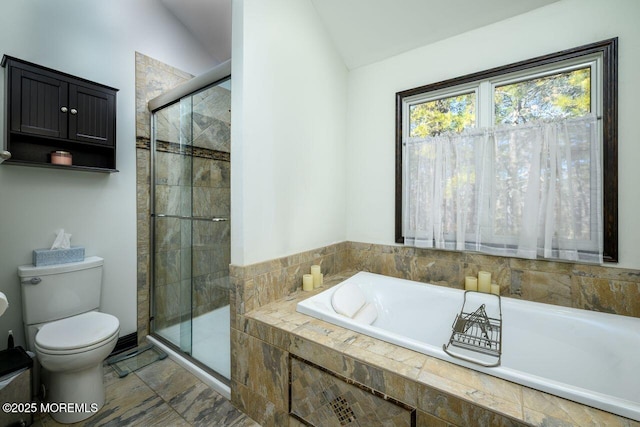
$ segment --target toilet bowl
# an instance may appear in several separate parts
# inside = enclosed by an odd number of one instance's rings
[[[20,278],[23,301],[23,317],[27,339],[27,347],[34,352],[41,367],[41,379],[44,386],[44,399],[51,407],[50,415],[57,421],[63,423],[74,423],[90,417],[104,405],[105,397],[102,363],[115,347],[119,334],[119,321],[115,316],[99,312],[102,280],[103,258],[89,257],[81,262],[50,266],[20,266],[17,273]],[[39,389],[38,378],[35,385]]]
[[[35,351],[40,364],[46,371],[44,378],[46,401],[54,403],[72,403],[76,406],[71,410],[52,412],[51,415],[56,421],[64,423],[73,423],[89,417],[104,405],[105,397],[102,363],[115,347],[119,334],[119,322],[117,318],[108,314],[96,312],[89,312],[41,325],[35,337]]]

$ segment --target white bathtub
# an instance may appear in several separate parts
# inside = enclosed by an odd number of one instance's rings
[[[443,345],[449,342],[455,317],[462,307],[464,291],[431,285],[364,272],[360,272],[345,281],[357,283],[378,310],[378,317],[372,325],[359,324],[333,310],[330,298],[338,285],[297,304],[297,311],[382,340],[526,386],[639,421],[640,417],[640,319],[636,318],[562,307],[502,297],[502,354],[500,367],[485,367],[451,357],[443,351]],[[486,294],[486,298],[498,299]]]

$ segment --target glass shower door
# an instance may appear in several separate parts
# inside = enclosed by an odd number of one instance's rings
[[[193,223],[191,216],[193,193],[192,172],[193,166],[192,147],[191,102],[190,98],[184,98],[179,102],[168,106],[154,113],[154,136],[152,170],[153,236],[153,270],[154,285],[153,302],[153,328],[156,333],[188,355],[192,353],[192,261]]]
[[[230,79],[219,84],[208,87],[192,95],[192,122],[194,158],[192,175],[193,185],[193,197],[192,212],[194,217],[193,228],[193,299],[192,303],[193,329],[192,356],[225,378],[230,379],[230,323],[229,300],[230,222]]]
[[[153,261],[152,332],[177,348],[227,381],[230,377],[230,316],[229,307],[230,221],[230,79],[183,97],[180,101],[154,112],[154,137],[152,141],[152,219],[154,241],[152,245]]]

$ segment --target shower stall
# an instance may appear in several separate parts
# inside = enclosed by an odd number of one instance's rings
[[[230,170],[231,82],[228,74],[203,87],[201,86],[188,93],[157,98],[149,103],[152,114],[150,211],[151,215],[151,316],[150,323],[151,335],[228,386],[230,375],[230,315],[229,310],[230,218]],[[198,78],[194,78],[190,87],[198,84]]]

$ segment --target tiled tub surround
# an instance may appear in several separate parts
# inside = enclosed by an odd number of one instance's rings
[[[356,273],[351,271],[327,279],[323,287],[313,292],[298,292],[246,314],[243,318],[241,330],[232,330],[232,339],[238,343],[233,347],[232,360],[233,379],[232,396],[233,403],[264,426],[298,425],[297,419],[288,415],[290,408],[289,395],[290,365],[292,357],[307,361],[375,393],[379,396],[386,396],[402,404],[416,409],[416,426],[515,426],[524,425],[547,426],[613,426],[640,427],[640,423],[450,363],[388,343],[296,312],[296,303],[335,284]],[[322,425],[340,425],[329,411],[328,417]],[[345,396],[350,406],[360,404]],[[358,425],[356,420],[348,425]]]
[[[461,290],[432,285],[364,272],[360,272],[344,281],[344,286],[357,286],[368,301],[376,307],[377,317],[374,324],[359,323],[334,311],[332,304],[335,287],[303,301],[296,306],[298,312],[446,361],[606,411],[640,421],[640,333],[640,318],[556,306],[508,298],[501,298],[485,293],[465,293]],[[468,323],[458,331],[468,333],[464,337],[457,335],[455,340],[463,345],[474,345],[484,352],[472,351],[453,345],[444,350],[442,345],[449,342],[452,332],[452,324],[465,300],[465,312],[471,313],[482,306],[488,316],[494,319],[491,325],[474,326]],[[496,351],[501,340],[504,346],[501,358]],[[501,331],[491,327],[498,324],[502,316]],[[451,355],[456,355],[478,363],[464,361]],[[491,344],[480,340],[485,337],[492,340]]]
[[[477,254],[426,250],[396,246],[344,242],[315,250],[246,267],[231,266],[232,364],[232,402],[264,425],[285,425],[289,422],[288,363],[290,353],[351,379],[418,409],[418,425],[603,425],[640,427],[639,423],[464,368],[365,336],[295,312],[297,302],[314,294],[300,291],[302,274],[307,272],[311,264],[321,264],[326,279],[324,289],[362,270],[463,289],[463,277],[484,269],[492,272],[504,296],[554,304],[640,317],[640,271],[608,267],[503,258]]]

